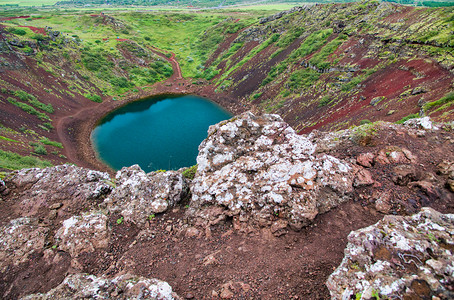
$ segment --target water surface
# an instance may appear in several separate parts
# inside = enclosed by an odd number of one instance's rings
[[[199,145],[206,137],[209,126],[230,118],[231,114],[216,104],[206,99],[190,95],[184,96],[162,96],[131,103],[111,113],[104,118],[92,133],[92,141],[100,159],[117,171],[125,166],[137,164],[146,172],[162,169],[168,170],[195,165]]]

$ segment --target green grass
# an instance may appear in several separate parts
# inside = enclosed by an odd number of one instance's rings
[[[17,170],[25,168],[32,168],[36,167],[40,168],[49,167],[53,165],[49,161],[41,160],[35,157],[31,156],[22,156],[18,154],[12,152],[0,150],[0,168],[12,170]]]
[[[417,114],[413,114],[407,115],[408,116],[402,118],[401,120],[397,121],[396,120],[396,124],[402,124],[408,120],[416,118],[419,118],[420,117],[419,114],[415,113]]]
[[[225,79],[233,72],[245,64],[249,61],[256,55],[274,43],[279,39],[279,34],[273,34],[273,35],[250,51],[242,60],[235,65],[233,66],[221,76],[218,82],[222,82]]]
[[[49,5],[53,5],[59,1],[57,0],[2,0],[0,3],[0,5],[10,5],[29,6],[38,6]]]
[[[36,97],[21,90],[14,91],[14,95],[18,97],[19,99],[23,101],[27,101],[33,106],[44,111],[49,113],[53,113],[54,111],[52,104],[47,104],[47,105],[37,100]]]
[[[211,47],[204,44],[204,49],[199,47],[200,43],[199,38],[206,30],[222,21],[225,17],[216,15],[204,13],[198,14],[190,14],[168,13],[151,14],[145,13],[130,13],[118,15],[118,18],[128,23],[131,27],[131,38],[139,42],[146,36],[149,40],[143,43],[160,49],[169,50],[175,53],[178,60],[184,77],[195,77],[197,73],[197,67],[203,64],[207,56],[206,54],[211,51]],[[216,41],[212,46],[217,46],[220,41]]]
[[[2,136],[0,136],[0,140],[3,140],[16,143],[19,143],[19,141],[12,139]]]
[[[297,70],[291,74],[289,79],[287,83],[290,90],[295,92],[296,91],[300,89],[307,89],[309,88],[319,79],[320,75],[319,73],[311,69],[299,69],[301,70]]]
[[[46,145],[55,146],[53,147],[63,148],[63,147],[62,143],[57,142],[49,140],[48,138],[44,137],[41,140],[40,138],[40,142]]]
[[[18,107],[27,113],[33,115],[37,116],[39,119],[44,120],[50,121],[50,118],[45,114],[36,110],[35,108],[25,103],[17,101],[16,99],[9,97],[6,99],[12,104]]]
[[[450,104],[454,102],[454,92],[451,92],[438,100],[424,104],[423,108],[425,112],[437,106],[443,106],[447,104]]]
[[[319,69],[327,69],[331,67],[331,63],[326,61],[329,55],[330,55],[345,41],[347,37],[344,35],[342,35],[329,42],[317,53],[309,60],[310,63]]]

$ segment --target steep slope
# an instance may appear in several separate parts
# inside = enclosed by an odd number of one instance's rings
[[[371,1],[353,4],[309,5],[261,19],[259,23],[246,29],[230,43],[222,45],[223,51],[215,52],[209,63],[210,67],[220,72],[212,81],[218,91],[233,95],[241,100],[244,105],[256,107],[262,111],[277,113],[301,132],[309,132],[314,129],[346,128],[363,120],[374,120],[398,121],[403,118],[420,114],[426,114],[440,120],[452,120],[453,110],[454,24],[453,8],[436,10],[401,6],[388,3]]]
[[[436,120],[452,120],[454,103],[453,46],[454,17],[452,8],[432,9],[401,6],[384,2],[371,1],[346,4],[307,5],[269,16],[270,12],[233,10],[186,13],[135,12],[113,11],[108,13],[80,12],[65,13],[34,9],[35,15],[26,15],[14,10],[8,11],[2,20],[0,53],[2,76],[0,81],[1,149],[27,156],[17,157],[10,153],[2,152],[3,167],[11,169],[36,165],[50,165],[36,158],[48,160],[54,163],[69,162],[105,169],[97,160],[90,144],[90,132],[98,119],[111,110],[129,101],[161,93],[193,93],[208,97],[236,114],[247,110],[278,113],[300,133],[308,133],[314,129],[340,129],[377,120],[396,122],[421,115],[429,115]],[[173,67],[177,74],[171,77]]]

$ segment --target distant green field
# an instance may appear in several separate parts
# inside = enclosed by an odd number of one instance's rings
[[[2,0],[1,2],[0,0],[0,5],[10,5],[29,6],[36,6],[49,5],[53,5],[59,1],[57,0]]]
[[[261,10],[265,11],[269,10],[274,11],[272,10],[281,11],[288,10],[296,6],[304,4],[306,4],[309,2],[300,3],[294,2],[296,3],[291,3],[271,4],[265,4],[259,5],[261,4],[253,5],[238,5],[236,6],[223,8],[226,9],[232,9],[257,10]]]

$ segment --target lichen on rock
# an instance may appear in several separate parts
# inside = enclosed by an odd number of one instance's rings
[[[452,279],[454,275],[454,262],[452,258],[452,252],[454,248],[454,214],[442,214],[430,208],[423,208],[420,213],[408,217],[396,216],[387,216],[376,224],[350,233],[344,259],[335,272],[331,274],[326,283],[333,299],[349,299],[353,296],[358,295],[363,299],[369,299],[375,294],[382,299],[393,296],[398,296],[402,299],[433,299],[432,296],[436,296],[442,299],[452,299],[454,295],[452,288]]]
[[[37,219],[24,217],[25,218],[14,219],[8,224],[0,227],[0,271],[3,272],[8,265],[12,264],[16,265],[23,262],[27,261],[29,256],[30,255],[35,252],[42,251],[44,248],[49,229],[40,225]]]
[[[61,228],[57,231],[55,238],[59,244],[58,248],[69,253],[72,257],[76,257],[84,252],[92,252],[98,249],[105,248],[108,246],[110,235],[110,230],[107,224],[107,216],[106,216],[100,212],[92,212],[88,214],[79,216],[74,216],[64,221]]]
[[[22,191],[16,196],[20,204],[21,216],[33,216],[37,214],[39,210],[49,207],[56,203],[62,203],[63,207],[59,212],[66,215],[65,210],[69,215],[74,208],[89,207],[94,206],[99,198],[109,193],[113,189],[108,183],[110,179],[108,173],[91,170],[71,165],[61,165],[42,169],[35,168],[31,169],[23,169],[4,179],[9,187],[13,186]]]
[[[201,225],[210,225],[225,217],[233,217],[236,222],[271,226],[277,216],[285,220],[293,229],[299,229],[308,224],[319,214],[327,211],[350,198],[355,172],[350,163],[322,153],[315,154],[316,145],[306,137],[299,135],[277,115],[258,116],[248,112],[237,117],[210,127],[208,133],[208,137],[199,147],[199,154],[197,158],[198,170],[191,187],[192,197],[188,216]],[[214,205],[223,209],[212,209]]]
[[[132,222],[139,226],[144,225],[151,214],[161,213],[172,207],[183,199],[187,195],[188,189],[188,185],[186,179],[178,171],[157,172],[153,172],[146,174],[137,164],[130,167],[125,167],[116,173],[116,180],[117,186],[105,201],[110,212],[122,214],[125,221]]]
[[[176,300],[181,299],[177,294],[172,291],[172,287],[166,282],[155,279],[151,279],[139,276],[135,276],[130,274],[121,275],[112,279],[79,273],[67,276],[63,282],[58,286],[45,294],[34,294],[21,298],[23,300],[37,300],[56,299],[58,300],[69,299],[137,299]]]

